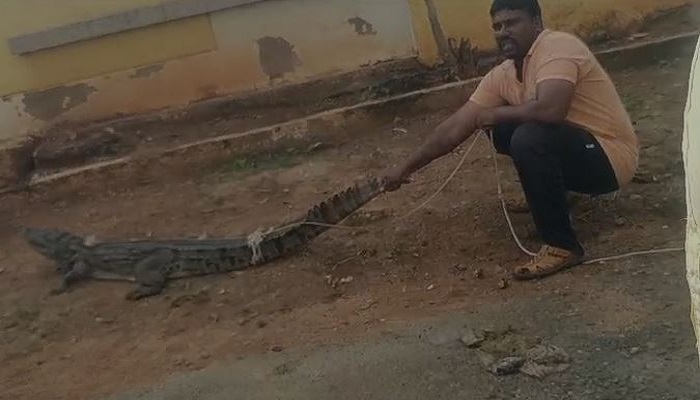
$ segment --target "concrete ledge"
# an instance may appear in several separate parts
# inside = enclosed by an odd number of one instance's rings
[[[236,132],[189,143],[140,156],[133,155],[62,171],[51,175],[35,176],[26,185],[3,189],[0,193],[6,193],[61,180],[73,176],[116,169],[130,163],[146,164],[165,161],[170,157],[182,158],[186,155],[199,154],[209,160],[275,151],[291,147],[306,146],[313,143],[338,144],[351,141],[369,133],[378,124],[391,122],[397,117],[406,117],[459,107],[476,87],[481,78],[474,78],[380,99],[331,110],[277,124],[242,132]],[[608,50],[599,54],[599,59],[608,69],[622,69],[652,64],[666,57],[691,57],[698,37],[698,31],[672,37]]]
[[[177,0],[165,2],[155,6],[143,7],[90,20],[82,21],[37,32],[12,37],[7,40],[11,53],[17,55],[24,55],[42,50],[100,37],[121,32],[142,28],[153,25],[210,13],[260,2],[268,0]]]
[[[213,98],[189,104],[182,108],[172,108],[100,121],[55,124],[37,133],[39,139],[34,153],[35,169],[38,173],[47,173],[129,155],[134,151],[164,148],[214,137],[232,132],[244,132],[293,120],[326,111],[436,86],[445,83],[446,68],[428,68],[414,58],[400,58],[342,73],[332,74],[304,82],[238,93],[228,96]]]

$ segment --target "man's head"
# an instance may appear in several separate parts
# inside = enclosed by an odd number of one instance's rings
[[[509,59],[521,59],[525,56],[543,28],[541,14],[541,10],[537,0],[494,0],[492,4],[490,12],[492,20],[492,25],[497,43],[502,54]]]

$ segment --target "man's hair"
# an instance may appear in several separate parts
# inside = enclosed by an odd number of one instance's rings
[[[498,12],[505,10],[521,10],[527,12],[531,17],[536,18],[541,18],[541,9],[538,0],[494,0],[491,7],[490,11],[491,17]]]

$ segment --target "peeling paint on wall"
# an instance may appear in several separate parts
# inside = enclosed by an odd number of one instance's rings
[[[359,35],[376,35],[377,31],[374,29],[373,25],[364,19],[356,16],[347,20],[348,23],[354,26],[355,32]]]
[[[293,45],[281,37],[271,37],[267,36],[256,40],[259,47],[259,58],[262,70],[271,79],[282,78],[284,74],[294,72],[297,66],[301,65],[301,61],[299,57],[296,53]]]
[[[59,86],[54,88],[28,93],[24,95],[22,100],[26,112],[32,116],[41,120],[48,121],[77,106],[87,101],[88,97],[97,90],[89,85],[82,83],[80,84]]]
[[[164,63],[157,64],[136,69],[133,74],[129,76],[136,79],[141,78],[145,78],[149,77],[154,74],[161,71],[164,67]]]

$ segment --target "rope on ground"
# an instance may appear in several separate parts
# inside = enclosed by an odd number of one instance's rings
[[[410,211],[399,218],[400,219],[405,219],[426,206],[438,195],[439,195],[450,182],[463,165],[467,157],[470,153],[478,140],[478,132],[472,141],[470,145],[464,153],[460,161],[449,176],[446,179],[437,191],[436,191],[427,199],[422,203]]]
[[[500,176],[500,171],[498,165],[497,154],[495,148],[495,144],[493,140],[493,136],[491,132],[484,132],[489,138],[491,142],[490,148],[491,148],[494,165],[494,169],[496,180],[499,200],[512,237],[522,252],[527,255],[533,257],[537,254],[529,250],[523,245],[515,230],[506,206],[505,198],[502,187]]]
[[[613,256],[605,257],[598,258],[584,261],[583,264],[585,265],[599,263],[632,257],[634,256],[643,255],[657,254],[677,252],[683,252],[685,247],[672,247],[670,248],[666,248],[654,249],[643,251],[631,252]]]

